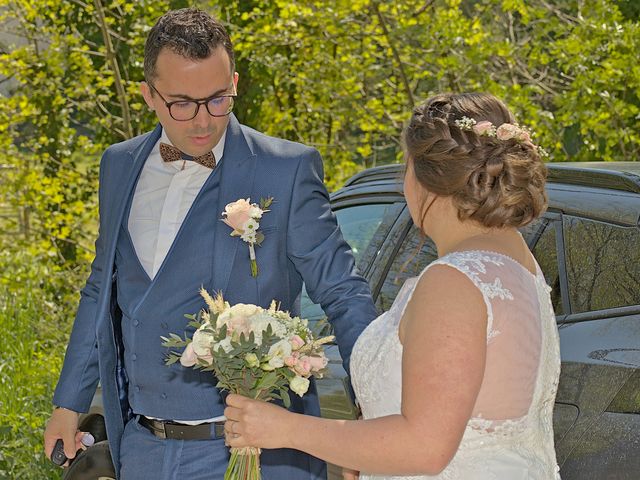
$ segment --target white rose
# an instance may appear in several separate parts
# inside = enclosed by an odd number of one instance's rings
[[[262,308],[252,304],[247,304],[239,303],[229,308],[229,314],[232,316],[238,315],[246,318],[256,314],[262,311]]]
[[[197,358],[211,364],[213,359],[212,356],[213,338],[213,334],[201,328],[195,331],[191,342],[193,351]]]
[[[229,353],[233,348],[231,345],[231,337],[226,337],[226,338],[214,344],[213,349],[213,350],[217,352],[221,347],[225,352],[225,353]]]
[[[255,344],[259,346],[262,345],[262,336],[264,331],[266,331],[268,326],[271,325],[271,330],[277,337],[282,338],[286,335],[286,328],[281,323],[273,319],[266,311],[262,310],[251,318],[251,329],[254,333],[255,337]]]
[[[301,397],[307,392],[309,387],[310,381],[306,378],[299,376],[295,376],[290,382],[289,386],[291,390]]]
[[[250,304],[237,304],[220,314],[216,323],[218,329],[225,325],[226,325],[229,332],[233,332],[238,337],[243,332],[247,337],[252,330],[253,330],[251,317],[261,312],[263,308]]]
[[[272,345],[269,350],[268,356],[271,357],[269,361],[269,365],[275,368],[279,368],[284,366],[284,359],[290,356],[292,352],[291,344],[286,340],[282,340]]]

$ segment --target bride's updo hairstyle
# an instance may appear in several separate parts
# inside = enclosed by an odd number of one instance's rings
[[[527,132],[516,126],[513,115],[500,100],[489,94],[466,93],[462,94],[442,94],[433,97],[414,109],[411,120],[404,130],[403,139],[407,161],[411,162],[418,182],[427,191],[438,195],[451,197],[462,221],[469,219],[489,228],[518,227],[526,225],[543,213],[546,208],[547,200],[544,188],[547,171],[538,148],[531,141]]]

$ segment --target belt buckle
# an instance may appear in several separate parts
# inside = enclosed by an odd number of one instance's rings
[[[157,436],[162,439],[167,439],[166,424],[165,422],[157,422],[160,424],[160,428],[157,433]]]

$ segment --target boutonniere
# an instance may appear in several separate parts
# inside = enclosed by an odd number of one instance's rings
[[[233,229],[231,236],[240,236],[242,240],[249,245],[249,252],[251,264],[251,273],[253,277],[257,276],[258,270],[255,253],[255,245],[260,245],[264,239],[264,235],[259,230],[259,222],[263,214],[269,212],[268,208],[273,203],[273,197],[260,200],[260,204],[250,203],[250,199],[241,199],[226,205],[224,212],[222,214],[224,223]]]

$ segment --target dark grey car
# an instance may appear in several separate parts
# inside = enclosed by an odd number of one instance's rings
[[[640,163],[589,163],[585,164],[550,164],[548,184],[549,208],[545,215],[522,231],[550,286],[561,340],[562,370],[554,414],[555,446],[563,480],[639,479],[640,473]],[[369,280],[377,307],[381,313],[390,307],[403,282],[418,273],[437,256],[431,240],[424,240],[412,222],[402,196],[401,166],[386,166],[365,171],[350,179],[343,188],[332,195],[332,205],[347,241],[352,245],[359,270]],[[355,414],[344,392],[337,350],[331,349],[333,378],[320,381],[323,416],[345,418]],[[303,314],[317,319],[322,312],[307,299]]]
[[[550,164],[548,184],[549,209],[543,217],[523,229],[523,234],[540,265],[550,286],[561,340],[562,368],[554,415],[555,446],[563,480],[637,480],[640,475],[640,163]],[[405,279],[417,275],[437,255],[432,242],[423,238],[412,222],[403,196],[401,165],[391,165],[367,170],[353,177],[331,197],[333,209],[346,239],[352,247],[360,271],[369,281],[379,312],[388,310]],[[337,348],[329,347],[330,374],[318,382],[322,415],[329,418],[355,418],[357,411],[346,392],[348,383]],[[320,308],[303,295],[303,316],[315,321],[316,329],[331,330]],[[339,468],[330,466],[330,479],[341,479]],[[98,395],[92,411],[100,412],[100,399]],[[84,475],[64,478],[98,478]]]

